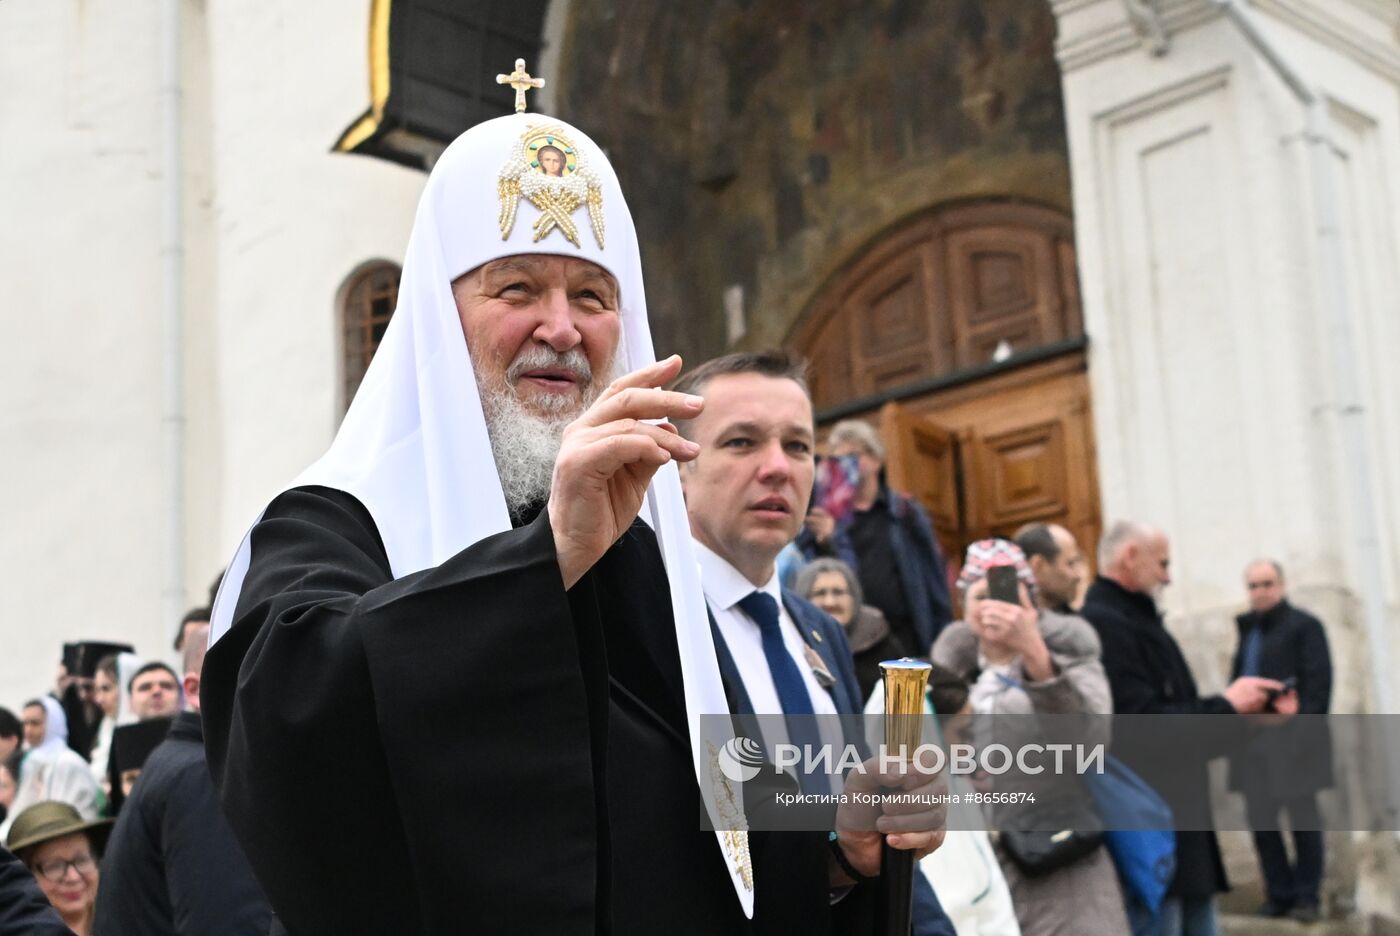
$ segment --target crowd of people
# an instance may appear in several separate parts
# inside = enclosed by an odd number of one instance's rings
[[[181,673],[117,647],[74,653],[53,690],[0,712],[0,803],[5,809],[0,933],[660,933],[864,933],[881,913],[883,862],[901,851],[919,861],[909,900],[915,934],[1214,934],[1214,895],[1227,885],[1214,832],[1180,831],[1165,894],[1139,894],[1103,843],[1081,837],[1029,851],[1022,836],[945,829],[940,781],[897,769],[848,783],[896,786],[914,795],[878,805],[863,824],[838,810],[827,831],[701,830],[696,809],[709,774],[695,747],[698,714],[775,715],[777,740],[812,740],[812,715],[856,715],[879,701],[878,662],[901,655],[932,660],[928,707],[950,739],[973,714],[1291,714],[1327,710],[1330,674],[1321,624],[1286,601],[1282,568],[1270,561],[1251,562],[1234,679],[1221,695],[1202,696],[1155,600],[1170,580],[1168,536],[1144,523],[1116,522],[1103,533],[1092,583],[1072,534],[1043,523],[969,545],[952,579],[925,508],[885,482],[882,439],[863,421],[837,423],[820,444],[802,364],[784,352],[729,354],[683,371],[680,359],[652,360],[635,233],[607,159],[578,131],[552,124],[548,144],[574,156],[589,190],[593,240],[546,185],[534,238],[512,234],[513,212],[482,210],[471,184],[527,159],[520,114],[471,129],[436,162],[414,229],[398,311],[330,453],[265,508],[232,563],[216,607],[192,612],[180,628]],[[1297,832],[1291,864],[1276,832],[1257,835],[1272,915],[1317,918],[1323,853],[1317,833]],[[1238,770],[1253,815],[1310,818],[1324,773],[1278,790]],[[523,197],[494,181],[480,198]],[[1190,780],[1205,789],[1205,762]]]
[[[942,579],[944,565],[922,506],[885,486],[882,441],[867,422],[837,423],[828,434],[828,451],[835,457],[854,457],[859,484],[853,512],[840,522],[814,506],[797,541],[802,552],[786,568],[796,590],[844,625],[864,692],[875,690],[879,661],[907,652],[931,658],[944,691],[953,685],[957,701],[937,710],[940,715],[1011,713],[1078,714],[1325,714],[1330,706],[1331,666],[1326,633],[1319,619],[1288,603],[1282,566],[1274,560],[1252,560],[1243,571],[1248,609],[1237,618],[1239,639],[1229,686],[1218,696],[1202,696],[1176,640],[1164,626],[1157,598],[1170,581],[1170,549],[1167,534],[1142,523],[1118,522],[1106,529],[1098,546],[1098,575],[1088,580],[1087,563],[1072,532],[1054,523],[1029,523],[1009,537],[970,544],[955,582],[961,613],[959,620],[940,622],[930,646],[909,625],[916,590],[928,615],[949,605],[930,577]],[[966,889],[978,896],[977,907],[959,906],[950,889],[958,877],[981,876],[985,863],[936,855],[924,860],[939,896],[964,933],[1010,933],[1013,916],[1022,933],[1214,934],[1214,895],[1228,888],[1215,833],[1199,829],[1176,834],[1175,869],[1164,899],[1150,906],[1117,875],[1106,849],[1099,848],[1062,866],[1029,874],[1004,847],[992,849],[999,858],[994,884]],[[1231,760],[1231,788],[1244,794],[1266,888],[1261,916],[1319,920],[1324,851],[1315,794],[1332,784],[1331,750],[1310,751],[1306,768],[1295,764],[1286,744],[1269,745],[1267,737],[1254,749]],[[1014,567],[1021,582],[1020,604],[988,599],[987,570],[998,563]],[[1208,803],[1206,764],[1201,762],[1187,800]],[[1279,829],[1281,814],[1292,819],[1293,859],[1289,858]],[[920,543],[918,560],[906,557],[911,541]],[[976,838],[975,832],[953,832],[949,839]],[[977,847],[959,842],[956,853]],[[1120,739],[1127,750],[1139,739]]]
[[[272,913],[219,810],[204,756],[200,714],[200,675],[208,641],[209,608],[195,608],[181,621],[173,649],[181,656],[182,675],[160,660],[142,661],[129,646],[93,642],[69,646],[53,689],[18,706],[22,716],[0,707],[0,844],[24,867],[58,916],[51,917],[41,903],[17,900],[18,889],[7,890],[0,914],[0,932],[103,934],[265,934]],[[6,867],[11,882],[16,868]]]
[[[808,601],[841,628],[850,658],[830,661],[829,671],[853,674],[846,712],[879,695],[879,662],[907,655],[932,659],[931,710],[947,720],[974,713],[1326,713],[1332,678],[1322,623],[1287,601],[1282,567],[1270,560],[1250,562],[1244,573],[1250,610],[1241,614],[1232,681],[1221,695],[1201,697],[1176,641],[1164,627],[1154,598],[1169,582],[1169,543],[1163,532],[1135,523],[1112,524],[1099,544],[1099,577],[1085,582],[1086,563],[1072,534],[1060,525],[1037,523],[969,547],[953,585],[961,615],[954,621],[943,561],[922,506],[885,486],[879,437],[865,423],[848,421],[829,433],[831,457],[856,456],[860,483],[852,514],[838,524],[818,506],[806,512],[798,537],[772,541],[766,554],[776,573],[778,552],[794,543],[802,552],[783,566],[792,594]],[[67,926],[75,933],[266,933],[271,911],[229,826],[223,821],[206,764],[199,711],[200,672],[207,643],[209,610],[199,607],[182,620],[175,647],[183,656],[183,674],[121,648],[95,659],[90,674],[63,669],[53,690],[0,714],[0,839],[22,861]],[[985,833],[958,830],[921,862],[929,883],[958,934],[1212,934],[1213,896],[1227,887],[1214,834],[1197,831],[1177,834],[1174,878],[1161,905],[1150,907],[1122,882],[1106,849],[1099,848],[1051,870],[1030,873]],[[1317,920],[1323,858],[1315,795],[1331,783],[1330,759],[1320,755],[1301,779],[1298,770],[1249,772],[1242,759],[1231,785],[1245,793],[1267,891],[1266,915]],[[726,559],[753,547],[715,517],[722,503],[683,475],[702,556],[708,597],[735,569]],[[988,570],[998,564],[1015,568],[1021,601],[1014,604],[988,597]],[[1298,823],[1291,862],[1275,827],[1282,809]],[[787,711],[780,698],[748,702],[748,711]],[[920,620],[929,621],[933,638],[923,643]],[[789,612],[806,620],[804,606],[789,601]],[[735,605],[711,598],[721,616]],[[1287,777],[1287,790],[1268,786],[1277,777]],[[761,646],[749,663],[766,662]]]

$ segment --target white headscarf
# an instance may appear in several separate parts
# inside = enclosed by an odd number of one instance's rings
[[[36,700],[44,708],[46,715],[46,724],[44,737],[40,744],[34,747],[31,752],[49,755],[68,748],[68,727],[66,715],[58,701],[51,696],[45,695]]]
[[[115,721],[117,725],[131,724],[139,720],[131,705],[130,684],[136,674],[146,662],[134,653],[124,652],[117,656],[118,706]]]
[[[130,707],[129,684],[144,662],[133,653],[123,652],[116,657],[117,705],[115,717],[104,714],[98,729],[97,738],[90,756],[91,773],[100,786],[106,787],[112,739],[115,727],[136,722],[138,718]]]
[[[0,828],[0,838],[4,837],[16,817],[33,804],[51,800],[71,804],[87,821],[97,817],[97,784],[90,772],[88,762],[67,747],[68,727],[66,716],[57,700],[45,695],[36,700],[46,711],[46,732],[42,742],[27,752],[21,763],[16,793],[5,822]]]
[[[494,259],[518,254],[551,254],[588,260],[611,272],[620,286],[621,343],[616,356],[624,373],[654,363],[637,235],[616,177],[601,150],[586,135],[563,122],[540,114],[513,114],[472,127],[449,146],[433,168],[420,201],[403,268],[397,309],[330,450],[287,487],[320,485],[350,493],[371,512],[396,578],[438,565],[477,541],[511,527],[451,286],[455,278]],[[697,781],[711,818],[721,828],[712,788],[712,759],[701,733],[701,715],[726,715],[727,709],[675,464],[666,464],[654,477],[640,516],[655,529],[668,573]],[[599,244],[585,203],[569,215],[577,225],[577,245],[556,228],[537,241],[532,238],[540,210],[523,197],[508,236],[502,237],[500,179],[503,167],[522,152],[524,138],[550,127],[576,152],[579,182],[591,172],[601,194],[603,245]],[[250,560],[246,534],[222,582],[211,619],[210,643],[228,631]],[[753,891],[721,831],[719,841],[745,914],[752,916]]]

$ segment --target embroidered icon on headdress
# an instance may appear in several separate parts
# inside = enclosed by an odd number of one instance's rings
[[[590,223],[599,248],[604,247],[604,226],[601,183],[586,163],[585,156],[558,126],[532,126],[522,135],[519,146],[498,175],[498,192],[500,203],[499,222],[503,240],[507,239],[512,231],[520,199],[525,198],[541,212],[533,225],[534,241],[538,242],[556,228],[574,245],[581,247],[577,225],[572,216],[579,207],[586,204]]]

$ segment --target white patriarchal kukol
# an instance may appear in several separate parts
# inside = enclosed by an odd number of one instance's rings
[[[655,362],[636,232],[614,172],[596,144],[578,130],[546,115],[525,113],[498,118],[469,129],[446,148],[429,177],[418,208],[405,259],[396,311],[338,432],[327,453],[287,486],[322,485],[352,494],[371,512],[396,578],[438,565],[472,544],[511,527],[451,284],[457,276],[502,256],[549,253],[588,260],[608,270],[619,283],[621,335],[616,371],[624,374]],[[640,514],[655,530],[668,574],[697,781],[715,828],[721,828],[701,738],[700,716],[728,714],[677,472],[672,462],[655,474]],[[580,203],[573,217],[579,223],[577,246],[556,227],[536,243],[532,229],[541,212],[525,197],[519,201],[515,222],[504,239],[499,225],[498,174],[516,156],[529,129],[554,126],[579,151],[600,188],[606,247],[601,247],[587,218],[591,205]],[[211,618],[210,644],[228,631],[249,563],[250,538],[245,534],[223,580]],[[754,894],[722,832],[716,834],[745,914],[752,918]]]

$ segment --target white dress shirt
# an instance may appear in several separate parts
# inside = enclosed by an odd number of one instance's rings
[[[782,715],[783,711],[764,651],[759,626],[739,606],[739,601],[755,590],[764,591],[777,603],[784,645],[795,662],[810,697],[813,712],[818,715],[836,715],[836,708],[831,695],[818,681],[807,658],[807,644],[783,603],[777,569],[765,584],[756,586],[728,562],[696,540],[694,549],[701,568],[702,587],[711,612],[733,659],[756,715]],[[769,719],[764,722],[765,740],[769,745],[787,742],[786,728],[781,719],[772,719],[774,732],[782,737],[768,737]],[[824,741],[833,741],[833,726],[824,719],[821,733]]]

